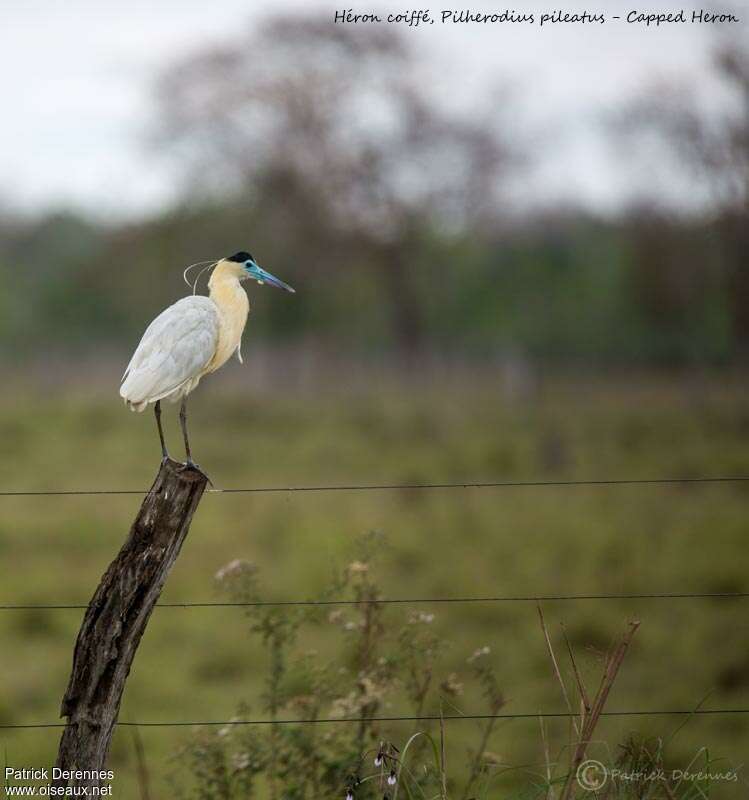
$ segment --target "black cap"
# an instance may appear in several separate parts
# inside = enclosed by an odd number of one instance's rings
[[[240,251],[225,259],[232,262],[243,263],[249,260],[254,261],[253,256],[248,252],[244,251]]]

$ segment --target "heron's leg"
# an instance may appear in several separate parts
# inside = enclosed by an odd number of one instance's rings
[[[157,401],[154,406],[154,412],[157,424],[163,459],[168,459],[169,455],[167,449],[163,430],[161,422],[161,410],[160,401]]]
[[[186,454],[186,463],[189,465],[195,465],[192,460],[188,435],[187,428],[187,409],[186,411],[187,398],[183,397],[180,408],[179,416],[184,442]]]
[[[198,471],[205,477],[210,485],[213,486],[211,480],[201,468],[192,460],[188,436],[187,427],[186,396],[182,400],[179,414],[186,454],[186,461],[182,469],[190,468]]]

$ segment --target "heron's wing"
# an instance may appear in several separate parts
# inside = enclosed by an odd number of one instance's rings
[[[211,299],[203,296],[190,296],[181,300],[164,310],[147,328],[124,374],[120,394],[124,399],[133,404],[152,402],[165,397],[187,381],[198,376],[214,356],[218,340],[219,326],[218,310]]]

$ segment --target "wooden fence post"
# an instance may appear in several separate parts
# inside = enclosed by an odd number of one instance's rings
[[[60,742],[56,766],[67,771],[103,771],[125,684],[139,643],[166,579],[177,558],[207,483],[207,477],[200,472],[167,459],[162,464],[118,555],[108,568],[88,606],[76,642],[70,679],[61,707],[61,716],[69,718]],[[107,783],[97,778],[62,777],[52,782],[59,787],[93,787]]]

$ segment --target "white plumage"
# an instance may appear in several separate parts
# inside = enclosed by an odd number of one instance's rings
[[[218,345],[220,323],[219,310],[213,300],[204,296],[190,296],[182,299],[166,309],[148,326],[125,371],[119,393],[130,408],[136,411],[143,411],[149,403],[164,399],[175,402],[188,394],[196,387],[214,356]]]
[[[140,412],[153,402],[163,458],[169,458],[161,421],[161,400],[181,401],[180,419],[188,466],[196,467],[192,460],[187,429],[186,396],[194,389],[205,374],[216,371],[236,352],[241,363],[240,346],[249,310],[249,301],[239,282],[248,278],[292,292],[292,288],[257,265],[250,253],[242,251],[215,263],[209,282],[209,297],[193,295],[182,299],[166,309],[148,326],[125,371],[120,388],[120,395],[132,410]]]

